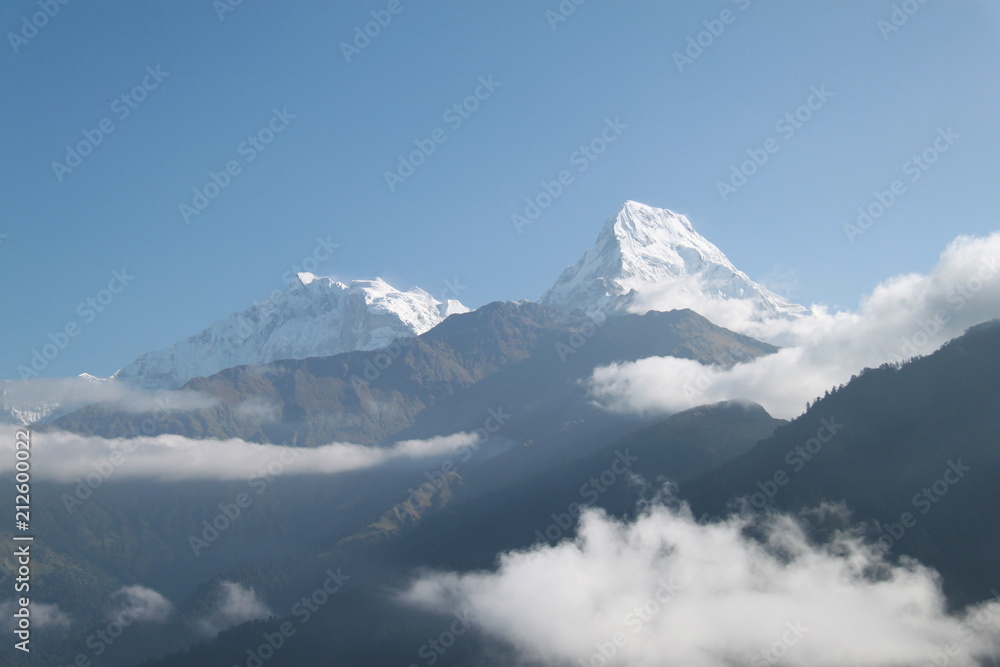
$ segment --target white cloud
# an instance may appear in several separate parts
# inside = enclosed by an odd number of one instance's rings
[[[589,382],[594,398],[609,409],[622,412],[668,413],[706,403],[742,398],[757,401],[777,417],[791,418],[801,413],[807,403],[831,388],[847,381],[863,368],[930,353],[971,326],[1000,317],[1000,232],[985,238],[960,237],[950,244],[929,273],[897,276],[877,286],[871,294],[863,298],[856,312],[833,312],[815,305],[807,316],[796,319],[755,319],[746,302],[716,299],[700,303],[673,300],[661,301],[649,296],[639,308],[688,306],[720,325],[757,338],[785,346],[781,352],[726,370],[670,358],[651,358],[597,369]]]
[[[280,420],[280,409],[277,403],[266,398],[262,397],[250,397],[239,404],[234,411],[237,416],[247,418],[256,419],[262,422],[276,422]]]
[[[189,391],[144,390],[110,378],[100,378],[85,375],[69,378],[31,378],[24,380],[0,380],[0,419],[17,423],[47,421],[89,405],[100,404],[109,404],[116,410],[129,413],[141,413],[152,412],[165,414],[211,408],[217,400],[201,392]]]
[[[947,611],[936,573],[912,561],[890,565],[878,549],[849,534],[840,534],[823,546],[809,541],[802,526],[787,516],[774,515],[761,519],[761,543],[744,536],[750,518],[733,516],[715,523],[697,524],[686,507],[669,508],[657,503],[639,515],[633,523],[621,523],[591,509],[583,515],[577,539],[502,555],[496,572],[423,574],[403,595],[405,602],[445,614],[469,614],[481,630],[515,646],[524,661],[544,664],[717,667],[736,665],[878,666],[931,664],[930,656],[954,642],[961,653],[948,659],[951,666],[972,667],[978,658],[1000,648],[1000,602],[993,601],[951,616]]]
[[[717,324],[731,328],[724,321],[734,324],[765,319],[768,315],[757,303],[748,299],[733,299],[714,294],[712,288],[696,275],[675,276],[653,284],[640,284],[641,291],[637,290],[627,310],[641,315],[650,310],[666,311],[687,308],[695,311]]]
[[[311,448],[294,448],[277,445],[250,443],[239,439],[217,440],[198,440],[176,435],[114,439],[78,435],[62,431],[45,431],[32,433],[32,465],[34,477],[70,483],[94,474],[104,478],[145,478],[168,481],[189,480],[236,480],[247,479],[263,470],[279,466],[282,474],[333,474],[370,468],[394,462],[445,455],[475,447],[480,437],[473,433],[462,433],[423,440],[400,441],[386,448],[340,443]],[[0,427],[0,473],[12,471],[15,461],[12,451],[15,442],[13,426]]]
[[[112,614],[112,620],[124,626],[136,622],[163,623],[168,619],[173,610],[172,603],[155,590],[138,585],[134,585],[121,588],[111,596],[118,609]]]
[[[780,263],[773,267],[769,274],[764,277],[759,281],[763,286],[785,298],[795,300],[799,287],[800,277],[798,269],[790,268]]]
[[[274,614],[267,605],[260,599],[252,588],[246,588],[236,582],[222,581],[219,586],[216,595],[217,599],[214,608],[206,615],[196,621],[196,626],[201,633],[207,636],[214,636],[227,629],[252,620],[267,619]]]
[[[51,628],[64,629],[71,626],[72,620],[70,616],[61,610],[58,604],[54,604],[32,601],[29,608],[32,627],[39,629],[47,629]],[[0,625],[3,629],[12,631],[16,626],[14,614],[20,608],[16,600],[11,600],[0,603]]]

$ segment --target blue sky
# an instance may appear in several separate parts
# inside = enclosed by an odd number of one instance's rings
[[[535,298],[594,241],[602,222],[628,198],[682,212],[751,277],[785,290],[798,301],[854,308],[860,296],[892,274],[927,271],[948,242],[959,234],[984,234],[995,229],[1000,53],[1000,13],[987,2],[916,2],[898,31],[879,30],[894,14],[891,1],[764,2],[760,0],[689,2],[588,0],[554,28],[546,10],[558,11],[559,2],[345,2],[244,0],[221,15],[213,1],[67,3],[36,31],[24,27],[41,5],[17,0],[0,8],[2,84],[0,267],[4,326],[0,332],[0,377],[11,378],[54,333],[74,322],[80,330],[42,375],[109,374],[145,351],[163,347],[283,286],[282,276],[316,251],[319,237],[340,245],[315,272],[347,280],[380,276],[402,289],[417,285],[436,295],[457,280],[461,300],[473,308],[497,299]],[[566,168],[574,181],[520,234],[510,218]],[[446,138],[414,173],[390,191],[384,174],[439,127]],[[851,244],[843,228],[898,178],[906,187],[883,215]],[[608,118],[628,127],[582,172],[570,162],[575,150],[599,136]],[[776,152],[724,200],[717,184],[769,140]],[[203,210],[185,221],[179,209],[232,161],[239,170]],[[389,5],[400,11],[348,62],[340,46]],[[832,95],[792,132],[775,124],[823,87]],[[499,83],[460,124],[443,112],[476,92],[481,76]],[[903,166],[949,128],[953,137],[926,171]],[[71,172],[53,169],[86,134],[101,139]],[[131,279],[99,312],[86,306],[122,268]],[[700,39],[708,45],[679,71],[674,55],[711,27]],[[270,126],[282,129],[259,151],[243,141]]]

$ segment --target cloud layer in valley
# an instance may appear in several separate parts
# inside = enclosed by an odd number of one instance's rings
[[[366,469],[390,463],[463,453],[476,449],[480,437],[473,433],[461,433],[422,440],[401,441],[386,447],[374,447],[345,443],[336,443],[313,448],[297,448],[278,445],[250,443],[239,439],[217,440],[196,440],[177,435],[164,435],[126,439],[107,439],[58,431],[33,432],[32,468],[35,478],[69,483],[96,473],[103,478],[145,478],[166,481],[195,480],[243,480],[278,466],[282,474],[332,474]],[[13,454],[14,427],[0,427],[0,473],[12,471],[15,461]]]
[[[984,238],[960,237],[951,243],[929,273],[897,276],[879,285],[853,312],[833,312],[815,305],[807,316],[795,319],[762,319],[748,301],[695,298],[692,286],[675,285],[641,295],[632,309],[639,311],[690,307],[721,326],[783,346],[780,352],[728,369],[704,366],[689,360],[660,356],[596,369],[590,380],[590,389],[595,401],[613,411],[654,415],[671,413],[701,404],[741,398],[756,401],[777,417],[792,418],[801,413],[807,403],[831,388],[846,382],[861,369],[930,353],[971,326],[1000,317],[1000,232]]]
[[[0,421],[19,423],[47,421],[89,405],[100,404],[109,404],[119,411],[133,414],[182,412],[212,408],[216,399],[200,392],[186,391],[144,390],[114,379],[83,375],[69,378],[31,378],[24,380],[0,380]]]
[[[799,522],[781,514],[757,517],[760,541],[745,536],[750,516],[734,516],[714,523],[698,524],[686,508],[655,504],[643,511],[633,523],[621,523],[593,509],[582,515],[578,538],[553,546],[543,545],[503,555],[496,572],[424,573],[403,594],[403,602],[440,613],[468,615],[483,632],[516,647],[524,664],[621,665],[657,667],[668,664],[708,667],[739,665],[879,666],[932,664],[932,656],[941,655],[952,666],[971,667],[1000,648],[1000,602],[994,600],[954,615],[947,612],[936,573],[912,561],[891,565],[881,551],[852,534],[840,533],[824,545],[811,542]],[[958,646],[958,653],[947,657],[943,652],[948,645]]]

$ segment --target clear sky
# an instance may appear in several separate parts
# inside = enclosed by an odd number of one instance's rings
[[[535,298],[594,241],[602,222],[629,198],[684,213],[745,272],[800,301],[853,308],[861,295],[892,274],[927,270],[954,236],[995,230],[999,142],[1000,13],[988,1],[901,1],[892,32],[893,2],[887,0],[741,1],[588,0],[557,23],[558,0],[486,2],[437,1],[195,0],[164,2],[13,0],[2,5],[0,170],[0,281],[5,325],[0,330],[0,377],[11,378],[52,335],[74,322],[80,330],[42,375],[109,374],[145,351],[165,346],[283,286],[282,276],[321,248],[317,237],[339,245],[314,272],[344,279],[382,277],[401,289],[417,285],[436,295],[457,279],[461,300],[473,308],[498,299]],[[510,219],[565,169],[573,179],[532,224],[518,233]],[[843,229],[897,179],[903,182],[895,203],[851,244]],[[434,136],[447,139],[392,191],[384,174]],[[718,187],[749,155],[767,153],[767,161],[724,199]],[[601,135],[607,119],[619,119],[614,141],[594,161],[573,153]],[[346,57],[341,43],[353,41],[375,11],[388,24]],[[206,202],[194,196],[232,161],[236,174]],[[927,149],[938,159],[925,170],[904,163]],[[478,91],[480,97],[463,116],[444,112]],[[690,38],[705,45],[677,66]],[[187,222],[178,207],[208,204]],[[775,125],[798,108],[802,123]],[[86,300],[114,296],[98,313]],[[79,162],[65,150],[83,143]]]

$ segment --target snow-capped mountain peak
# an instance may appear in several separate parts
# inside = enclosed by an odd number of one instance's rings
[[[688,219],[681,214],[628,200],[616,214],[607,220],[595,243],[576,264],[564,270],[554,285],[541,297],[540,302],[570,311],[578,310],[599,319],[641,304],[657,310],[666,310],[672,307],[693,307],[696,311],[698,299],[751,300],[758,316],[795,315],[806,310],[771,292],[737,269],[720,249],[699,234]]]
[[[114,377],[148,388],[174,389],[194,377],[206,376],[234,366],[263,364],[280,359],[299,359],[353,351],[380,349],[399,337],[416,336],[432,328],[452,314],[470,310],[456,300],[439,301],[422,289],[398,290],[380,278],[343,283],[330,278],[299,272],[297,282],[285,289],[276,291],[245,309],[217,321],[198,334],[162,350],[145,354],[116,373]]]
[[[686,217],[666,209],[657,209],[629,200],[623,206],[618,215],[607,222],[601,236],[610,235],[609,242],[617,244],[617,249],[621,257],[621,277],[644,280],[656,280],[668,275],[681,275],[688,272],[689,266],[707,263],[722,265],[735,273],[736,269],[718,248],[695,231],[693,226]]]

